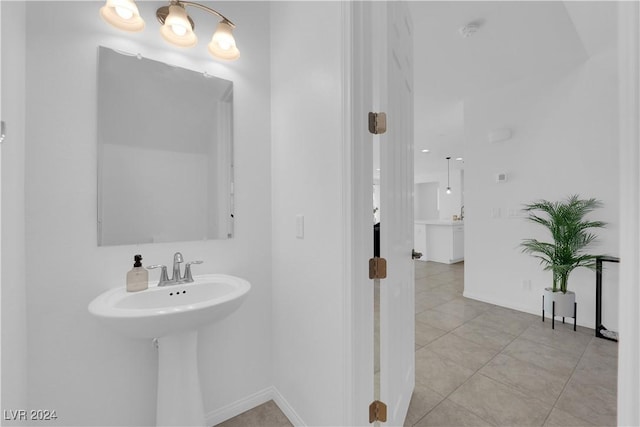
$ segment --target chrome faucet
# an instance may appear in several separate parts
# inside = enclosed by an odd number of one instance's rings
[[[192,276],[191,267],[192,264],[201,264],[204,262],[200,260],[188,262],[185,265],[184,277],[181,275],[180,264],[184,262],[182,254],[179,252],[175,252],[174,257],[173,270],[171,279],[168,278],[167,267],[164,265],[153,265],[145,267],[149,269],[161,268],[161,272],[158,286],[163,286],[187,283],[192,283],[194,280]]]
[[[179,252],[174,253],[173,270],[171,281],[177,283],[181,280],[180,263],[184,262],[183,261],[183,258],[181,253]]]

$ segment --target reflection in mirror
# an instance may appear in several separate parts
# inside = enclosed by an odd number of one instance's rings
[[[99,246],[229,238],[233,233],[233,166],[232,121],[233,99],[232,82],[204,74],[100,47],[98,70],[98,240]]]

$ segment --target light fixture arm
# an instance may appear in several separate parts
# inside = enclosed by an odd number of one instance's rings
[[[181,5],[195,7],[217,16],[219,17],[233,28],[236,28],[235,24],[223,15],[217,11],[204,5],[197,3],[189,1],[185,1],[179,0],[181,1],[172,1],[172,5],[174,3]]]

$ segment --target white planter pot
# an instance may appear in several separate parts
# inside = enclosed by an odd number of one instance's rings
[[[573,317],[575,312],[575,293],[571,291],[567,291],[566,293],[559,292],[553,292],[551,288],[545,288],[544,295],[544,309],[546,313],[551,314],[553,313],[553,302],[555,302],[555,316],[568,317]]]

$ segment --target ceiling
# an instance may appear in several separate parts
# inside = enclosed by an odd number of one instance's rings
[[[445,156],[464,157],[464,100],[477,94],[529,77],[542,74],[561,73],[582,63],[589,57],[611,46],[616,41],[616,2],[498,1],[410,1],[415,32],[414,44],[415,132],[415,168],[417,173],[443,172],[447,167]],[[465,39],[458,30],[472,21],[478,24],[478,32]],[[463,162],[451,160],[451,168],[463,168]],[[429,149],[430,153],[422,153],[422,149]]]

